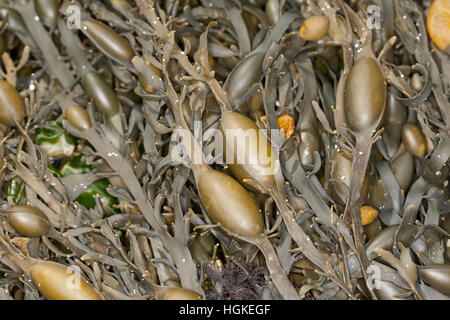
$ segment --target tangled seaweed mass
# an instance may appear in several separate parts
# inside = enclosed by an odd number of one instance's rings
[[[247,299],[338,300],[356,299],[425,300],[450,299],[450,101],[450,0],[159,0],[75,0],[1,0],[0,5],[0,300],[76,299],[101,300]]]

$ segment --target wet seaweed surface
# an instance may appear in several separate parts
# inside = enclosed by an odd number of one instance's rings
[[[450,202],[449,198],[450,116],[450,1],[374,0],[154,0],[69,1],[65,0],[0,0],[0,300],[80,299],[95,300],[201,299],[216,300],[433,300],[450,298]],[[241,146],[227,132],[250,139]],[[251,132],[258,133],[255,145],[251,145]],[[254,152],[259,161],[249,161]]]

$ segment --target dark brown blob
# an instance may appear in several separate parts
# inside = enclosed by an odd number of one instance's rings
[[[390,197],[388,194],[386,189],[381,179],[377,179],[374,183],[374,184],[370,186],[370,202],[373,206],[379,210],[386,208],[390,208],[392,205]]]
[[[0,122],[7,126],[15,126],[15,120],[18,122],[22,121],[25,115],[25,108],[22,100],[16,89],[10,84],[4,80],[0,80]]]
[[[406,149],[413,155],[421,159],[425,155],[427,143],[424,135],[418,126],[412,123],[406,123],[402,129],[402,140],[404,144]]]
[[[438,242],[440,242],[441,239],[440,235],[436,232],[432,230],[425,230],[423,233],[424,238],[427,246],[431,251],[429,252],[433,252],[431,248]],[[434,253],[430,253],[432,254]]]
[[[352,68],[346,81],[344,97],[345,105],[344,110],[346,122],[351,131],[355,134],[360,135],[367,135],[372,134],[372,131],[376,130],[382,119],[384,114],[386,99],[386,87],[382,73],[376,61],[371,58],[361,58]]]
[[[398,182],[402,190],[407,190],[411,183],[413,178],[414,172],[414,160],[410,153],[403,149],[399,149],[399,154],[395,156],[391,163],[391,167],[394,175]]]
[[[280,5],[279,0],[267,0],[265,6],[265,12],[268,19],[271,25],[275,25],[278,20],[280,16]]]
[[[242,13],[242,16],[249,32],[249,35],[252,36],[256,35],[257,31],[258,33],[260,23],[259,19],[254,15],[249,12],[244,10]]]
[[[81,28],[83,32],[94,44],[98,49],[110,58],[122,64],[129,64],[134,56],[134,52],[129,42],[112,29],[99,21],[93,20],[86,20],[82,22]]]
[[[260,119],[263,115],[264,114],[263,105],[263,98],[261,90],[258,89],[255,93],[249,100],[247,104],[249,111],[249,116],[250,116],[252,120],[256,121],[256,119]]]
[[[25,296],[25,294],[23,290],[17,287],[15,288],[17,288],[12,295],[13,296],[15,300],[24,300]]]
[[[141,73],[139,73],[138,76],[138,80],[146,92],[150,93],[150,94],[155,92],[155,88],[146,80],[145,76]],[[150,62],[146,61],[146,64],[149,65],[158,77],[161,77],[161,71],[153,65]]]
[[[35,10],[38,15],[43,21],[47,26],[51,27],[55,25],[57,21],[58,16],[58,12],[61,4],[61,1],[57,0],[34,0]]]
[[[118,99],[113,89],[95,72],[90,72],[85,74],[82,80],[82,85],[88,96],[92,99],[97,110],[102,113],[111,118],[113,116],[119,113],[120,107]]]
[[[66,119],[75,127],[80,130],[86,130],[90,128],[91,127],[91,123],[88,112],[83,108],[82,107],[77,105],[73,105],[73,106],[68,107],[66,111]]]
[[[303,167],[310,168],[314,165],[314,151],[320,151],[320,139],[316,129],[312,123],[305,124],[300,132],[300,142],[298,146],[298,150],[300,161]]]
[[[418,73],[414,73],[411,78],[411,85],[412,87],[416,92],[420,92],[423,88],[423,80],[420,74]]]
[[[259,81],[262,75],[262,63],[264,58],[265,52],[257,52],[246,57],[235,67],[225,85],[225,89],[228,95],[229,100],[232,106],[234,106],[238,103],[240,98],[256,83]]]
[[[330,176],[331,178],[341,182],[341,183],[336,182],[332,182],[333,190],[338,196],[342,203],[346,202],[348,193],[348,189],[350,185],[350,181],[352,176],[352,155],[347,150],[339,149],[335,149],[332,154],[331,163],[331,167]],[[361,192],[361,199],[366,199],[368,192],[368,179],[367,174],[364,180]]]
[[[31,237],[39,237],[43,235],[47,234],[50,228],[50,224],[48,219],[46,215],[40,210],[34,207],[23,205],[25,206],[16,206],[9,209],[5,211],[9,224],[19,233],[24,236]]]
[[[403,125],[407,120],[407,111],[406,107],[401,104],[395,97],[391,92],[388,92],[387,99],[385,117],[383,124],[385,130],[383,133],[383,140],[388,148],[392,148],[395,150],[398,148],[401,142],[401,133]]]
[[[377,216],[372,222],[364,226],[364,230],[366,237],[367,241],[369,241],[375,237],[376,235],[382,231],[382,225],[380,220]]]
[[[294,209],[297,212],[308,208],[309,206],[305,199],[294,194],[295,193],[291,190],[289,190],[288,193],[288,199],[290,204]]]
[[[256,0],[248,0],[248,1],[251,5],[256,7],[259,8],[262,6],[262,1]]]
[[[245,184],[245,179],[252,179],[265,188],[269,190],[273,189],[275,186],[274,172],[275,168],[275,159],[272,153],[271,143],[262,135],[260,135],[260,128],[248,117],[237,112],[227,112],[221,115],[220,128],[223,133],[224,139],[224,157],[232,173],[240,182]],[[244,143],[245,134],[249,137],[256,137],[255,143]],[[245,159],[239,159],[237,154],[245,155]],[[235,146],[234,150],[230,149],[233,143]],[[252,164],[250,160],[250,156],[254,160]],[[232,157],[227,156],[228,152]],[[233,135],[237,135],[235,140]],[[259,140],[264,138],[264,142]]]
[[[206,167],[201,167],[198,172],[197,179],[198,192],[208,214],[215,223],[219,223],[225,230],[233,235],[253,239],[261,237],[264,230],[264,225],[262,216],[252,197],[239,183],[229,176],[222,172],[210,169]]]
[[[232,56],[230,57],[220,58],[219,60],[221,65],[222,65],[227,69],[231,70],[237,66],[237,64],[241,61],[236,57]]]
[[[207,264],[213,262],[214,249],[216,244],[215,238],[210,234],[205,235],[196,237],[189,245],[189,249],[195,262],[199,264]]]
[[[0,35],[0,55],[4,53],[7,48],[7,44],[4,36],[2,35]]]
[[[450,295],[450,265],[442,264],[434,264],[436,265],[418,266],[417,268],[420,279],[421,279],[437,290],[447,295]]]
[[[344,150],[337,150],[337,149],[332,152],[330,177],[335,180],[339,181],[341,183],[334,182],[332,183],[334,192],[337,194],[342,202],[346,201],[348,194],[348,188],[350,184],[352,163],[352,156],[348,151]],[[347,188],[344,187],[347,186]]]

